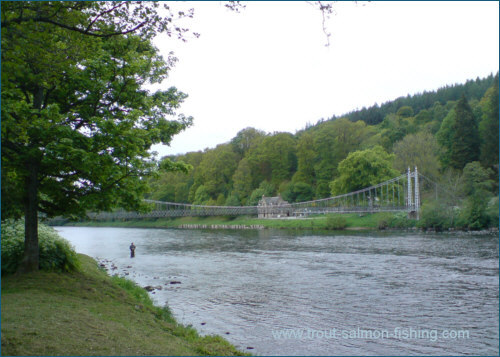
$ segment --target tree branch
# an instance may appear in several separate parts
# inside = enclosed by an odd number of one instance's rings
[[[97,20],[103,15],[109,13],[118,8],[124,5],[125,3],[126,2],[122,2],[108,10],[101,13],[94,18],[89,25],[85,31],[88,32],[90,31],[90,29]]]
[[[1,27],[7,27],[12,23],[16,23],[18,24],[29,21],[39,22],[51,24],[58,27],[77,32],[82,34],[101,38],[105,38],[114,36],[123,35],[134,32],[143,27],[148,23],[148,21],[144,21],[140,23],[136,26],[128,30],[122,31],[113,32],[102,34],[89,31],[85,30],[72,26],[60,23],[45,17],[33,17],[29,18],[20,18],[9,21],[5,21],[1,23]]]

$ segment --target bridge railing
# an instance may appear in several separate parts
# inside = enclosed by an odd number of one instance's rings
[[[393,211],[417,212],[417,218],[420,204],[420,194],[418,190],[418,173],[416,167],[413,173],[408,169],[407,173],[367,188],[327,198],[269,207],[255,206],[219,206],[199,205],[149,200],[145,200],[153,206],[151,211],[146,213],[130,212],[123,210],[118,210],[114,212],[107,212],[88,214],[93,219],[99,220],[122,219],[158,218],[165,217],[201,216],[223,216],[256,215],[265,210],[267,214],[278,216],[305,216],[317,214],[336,213],[355,213]]]

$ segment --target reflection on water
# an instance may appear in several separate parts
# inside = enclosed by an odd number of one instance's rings
[[[266,230],[220,231],[57,227],[58,231],[76,247],[77,251],[101,259],[112,261],[118,274],[126,275],[143,286],[150,285],[158,288],[151,295],[157,304],[167,304],[181,323],[193,325],[202,334],[221,334],[241,349],[251,347],[254,354],[283,355],[498,355],[499,329],[498,236],[429,235],[414,233],[345,233],[341,235]],[[128,247],[132,241],[137,246],[135,259],[130,259]]]

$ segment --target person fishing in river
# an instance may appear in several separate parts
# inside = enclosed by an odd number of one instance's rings
[[[130,254],[131,258],[134,258],[135,256],[135,251],[136,247],[133,242],[132,242],[129,248],[130,248]]]

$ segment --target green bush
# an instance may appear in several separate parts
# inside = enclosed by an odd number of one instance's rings
[[[327,217],[326,224],[327,229],[334,230],[342,230],[346,228],[347,224],[347,222],[345,218],[339,215],[332,215]]]
[[[455,221],[455,214],[453,210],[446,206],[434,201],[432,201],[427,203],[422,206],[419,224],[420,227],[426,229],[431,228],[437,231],[442,231],[449,228],[453,226]]]
[[[488,217],[486,214],[486,202],[480,200],[475,197],[471,197],[466,200],[463,206],[460,211],[459,219],[457,221],[457,227],[463,229],[475,230],[479,230],[487,227],[488,223]]]
[[[487,197],[479,197],[471,196],[465,200],[458,216],[455,226],[458,228],[466,230],[478,230],[485,229],[489,227],[498,227],[499,216],[498,215],[498,197],[489,198]]]
[[[79,266],[79,261],[76,253],[68,241],[59,236],[53,228],[40,224],[38,229],[39,241],[39,251],[40,253],[39,266],[41,270],[56,271],[69,271],[78,270]],[[24,248],[24,220],[4,220],[1,225],[1,275],[15,273],[23,258]]]
[[[396,213],[389,219],[387,223],[389,228],[407,228],[414,227],[416,221],[408,218],[408,216],[407,212],[399,212],[397,213]]]

